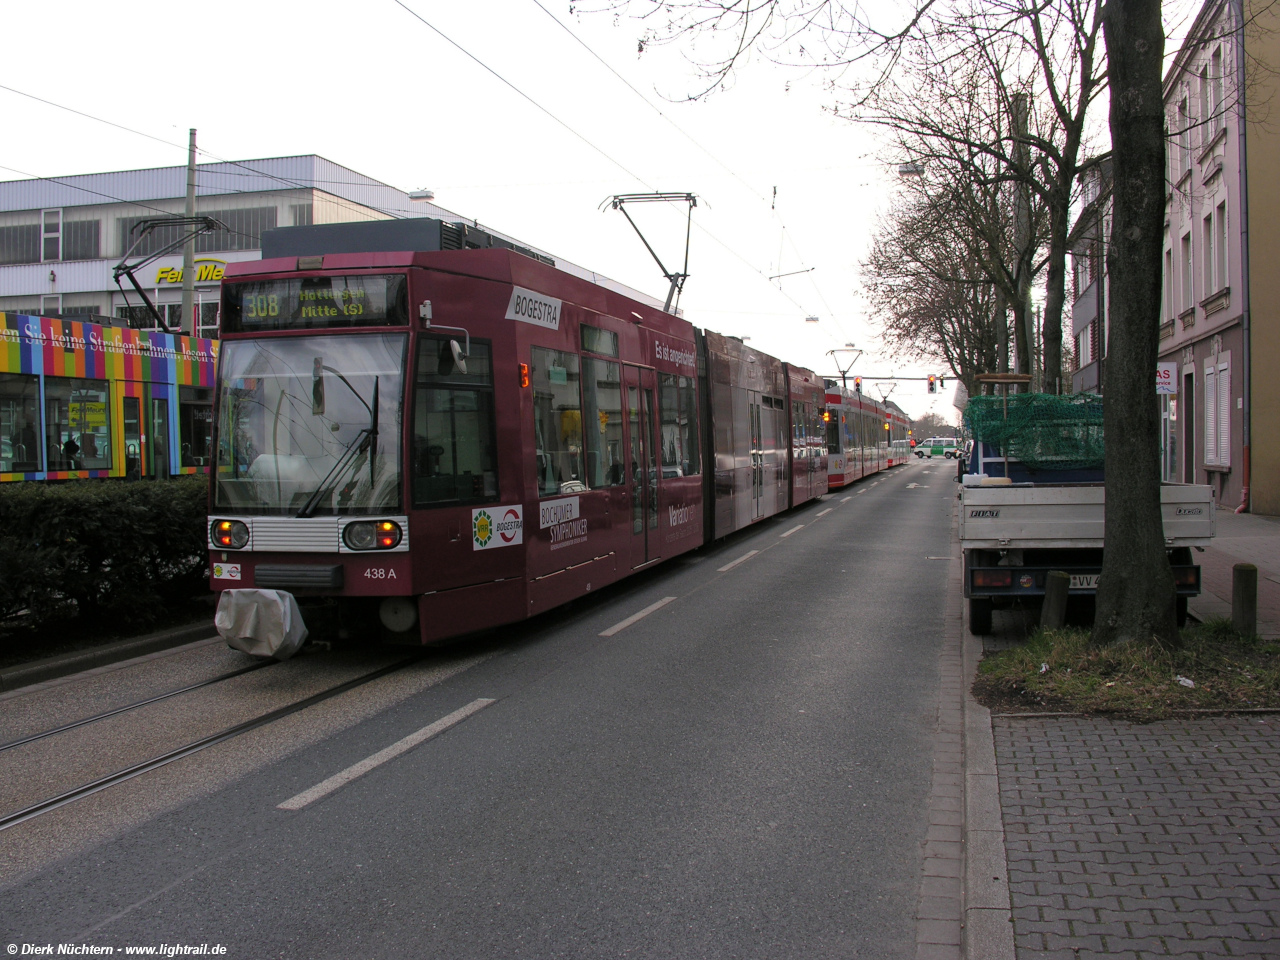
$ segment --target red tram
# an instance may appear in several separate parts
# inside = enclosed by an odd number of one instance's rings
[[[851,391],[828,378],[825,383],[825,413],[828,459],[828,480],[830,488],[838,488],[875,472],[906,462],[909,455],[908,439],[911,421],[895,403],[877,401],[858,392]]]
[[[345,613],[378,613],[386,638],[421,643],[521,620],[827,492],[823,381],[816,375],[514,249],[447,249],[422,252],[335,253],[279,257],[230,265],[224,281],[209,538],[213,590],[275,588],[301,596],[337,596]]]

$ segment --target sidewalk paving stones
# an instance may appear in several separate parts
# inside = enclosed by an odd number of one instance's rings
[[[993,813],[971,794],[966,805],[964,915],[969,922],[984,918],[988,931],[1011,925],[1016,960],[1087,960],[1091,958],[1221,957],[1280,958],[1280,713],[1207,716],[1140,724],[1103,717],[1067,715],[996,715],[989,718],[990,741],[983,741],[984,717],[970,699],[966,704],[965,771],[969,785],[981,784],[993,765],[999,798]],[[1280,638],[1280,520],[1220,512],[1215,544],[1198,553],[1205,593],[1191,608],[1199,617],[1230,616],[1231,570],[1237,562],[1259,566],[1259,634]],[[994,634],[969,644],[989,653],[1020,643],[1035,624],[1026,611],[1000,611]],[[974,868],[996,839],[1007,868],[1007,898],[981,888],[982,871]],[[965,958],[1009,957],[965,930]],[[977,656],[966,656],[965,673],[972,680]]]
[[[1219,510],[1216,514],[1217,532],[1211,546],[1194,554],[1194,561],[1201,566],[1202,594],[1190,601],[1189,608],[1193,616],[1202,621],[1211,618],[1231,618],[1233,566],[1237,563],[1252,563],[1258,567],[1258,634],[1265,638],[1280,638],[1280,518],[1270,518]]]
[[[1007,854],[1014,935],[1018,959],[1082,960],[1089,957],[1280,957],[1280,716],[1242,716],[1169,721],[1144,725],[1107,719],[1076,717],[1020,717],[1008,715],[992,717]]]

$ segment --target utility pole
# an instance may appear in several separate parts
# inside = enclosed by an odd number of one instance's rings
[[[183,252],[181,318],[179,325],[179,332],[196,337],[199,333],[198,324],[194,315],[195,272],[194,263],[195,234],[192,233],[184,244]],[[196,166],[196,129],[192,127],[189,131],[189,155],[188,159],[185,216],[189,219],[195,218]]]

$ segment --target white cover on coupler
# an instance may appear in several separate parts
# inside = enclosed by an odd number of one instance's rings
[[[301,647],[308,633],[295,597],[287,591],[267,589],[231,589],[223,591],[216,610],[215,625],[218,632],[230,646],[251,655],[285,660],[293,656]]]

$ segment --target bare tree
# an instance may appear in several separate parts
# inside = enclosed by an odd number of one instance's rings
[[[992,275],[1008,280],[1011,274],[1000,258],[1001,251],[972,222],[975,204],[972,190],[962,186],[946,189],[936,181],[918,191],[899,196],[888,213],[882,217],[872,251],[862,266],[864,290],[876,319],[880,322],[887,346],[897,354],[941,361],[974,393],[978,392],[977,375],[996,368],[1000,342],[995,316],[1003,297]]]
[[[1104,561],[1099,584],[1093,639],[1098,644],[1154,640],[1177,643],[1174,580],[1164,545],[1160,506],[1158,399],[1154,391],[1161,296],[1161,261],[1165,200],[1165,148],[1162,82],[1164,36],[1159,0],[1110,0],[1105,11],[1105,41],[1111,76],[1110,122],[1113,145],[1113,221],[1108,252],[1110,329],[1104,411],[1107,476]]]
[[[937,413],[927,412],[913,422],[912,427],[915,437],[921,440],[939,436],[943,437],[954,436],[957,432],[956,425]]]
[[[899,22],[887,29],[871,23],[855,0],[610,0],[611,8],[641,7],[650,19],[650,39],[727,39],[728,45],[708,69],[709,89],[724,81],[747,53],[766,47],[778,58],[871,70],[851,102],[861,119],[874,119],[875,98],[923,52],[928,69],[945,72],[968,45],[980,56],[989,48],[973,39],[997,38],[1013,43],[1037,64],[1040,85],[1031,102],[1047,101],[1058,123],[1059,140],[1019,133],[989,151],[1018,176],[1034,174],[1027,187],[1041,190],[1052,211],[1045,325],[1045,360],[1049,370],[1060,345],[1070,202],[1079,172],[1089,109],[1106,83],[1110,84],[1110,129],[1113,145],[1113,223],[1108,254],[1111,316],[1105,411],[1107,466],[1106,550],[1093,637],[1098,644],[1154,639],[1176,641],[1174,588],[1159,511],[1158,410],[1152,387],[1157,353],[1165,177],[1162,84],[1164,35],[1159,0],[1059,0],[963,0],[908,0]],[[1098,57],[1098,32],[1104,32],[1105,58]],[[1026,163],[1008,145],[1027,147]],[[1010,75],[1022,80],[1028,75],[1015,69]]]
[[[1046,391],[1062,391],[1062,319],[1066,303],[1066,258],[1070,248],[1071,203],[1081,169],[1102,151],[1087,152],[1090,110],[1106,84],[1104,65],[1099,53],[1102,0],[913,0],[901,5],[863,5],[854,0],[596,0],[594,7],[635,13],[645,26],[640,45],[685,41],[695,48],[703,64],[703,87],[691,96],[700,97],[724,85],[751,52],[759,51],[779,62],[828,68],[841,91],[837,113],[881,127],[921,147],[920,154],[902,158],[919,162],[948,151],[944,144],[956,136],[949,115],[971,95],[1005,117],[999,137],[960,142],[1000,166],[1001,176],[1017,184],[1024,195],[1033,194],[1049,211],[1044,268],[1043,384]],[[1015,269],[1014,324],[1020,367],[1031,372],[1029,292],[1038,256],[1023,229]]]

